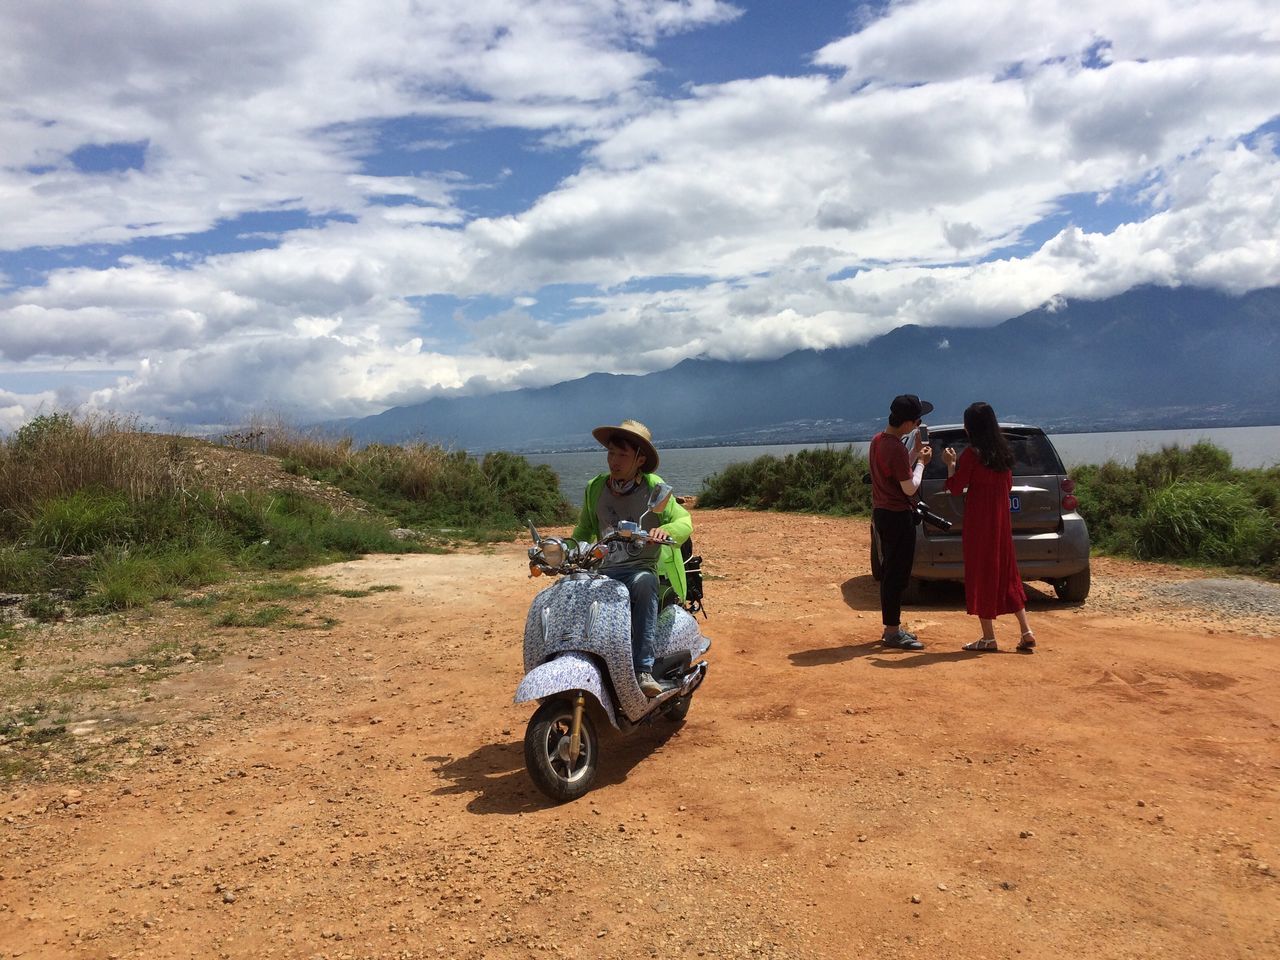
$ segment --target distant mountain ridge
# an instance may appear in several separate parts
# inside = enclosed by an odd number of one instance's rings
[[[863,345],[818,351],[801,350],[770,361],[685,360],[671,369],[640,376],[598,373],[546,387],[483,396],[438,398],[341,424],[360,442],[422,439],[470,450],[552,450],[590,447],[590,428],[630,417],[646,422],[659,445],[674,446],[863,440],[884,424],[892,395],[912,391],[935,403],[933,423],[958,422],[970,401],[988,400],[1003,420],[1035,423],[1055,432],[1205,427],[1280,423],[1280,288],[1268,288],[1237,297],[1203,289],[1144,287],[1101,301],[1078,300],[1034,310],[993,327],[971,328],[902,326]]]

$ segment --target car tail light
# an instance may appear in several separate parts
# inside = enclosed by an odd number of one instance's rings
[[[1069,477],[1064,477],[1061,482],[1061,488],[1064,494],[1073,494],[1075,487],[1075,481]]]
[[[1062,507],[1065,512],[1074,512],[1078,506],[1078,500],[1074,495],[1066,494],[1061,501]]]

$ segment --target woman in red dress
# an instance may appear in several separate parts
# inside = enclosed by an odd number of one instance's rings
[[[950,446],[942,453],[948,472],[946,488],[951,495],[966,495],[962,536],[967,613],[979,617],[983,636],[962,649],[974,651],[995,651],[999,649],[994,634],[994,618],[1004,614],[1014,614],[1022,631],[1017,651],[1032,652],[1036,641],[1025,614],[1026,597],[1017,566],[1010,519],[1010,499],[1014,458],[990,404],[976,401],[964,411],[964,426],[970,445],[958,456]]]

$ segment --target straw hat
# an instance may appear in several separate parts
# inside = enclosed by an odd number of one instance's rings
[[[621,435],[637,444],[640,452],[645,458],[643,472],[650,473],[658,469],[659,455],[651,440],[651,432],[644,424],[632,419],[626,419],[618,426],[601,426],[594,429],[591,435],[606,448],[616,435]]]

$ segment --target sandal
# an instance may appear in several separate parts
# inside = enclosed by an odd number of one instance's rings
[[[963,646],[962,649],[967,651],[984,652],[998,651],[998,647],[996,639],[992,638],[981,638]]]
[[[1026,631],[1021,636],[1021,638],[1015,649],[1019,652],[1033,652],[1036,645],[1036,640],[1033,631]]]

